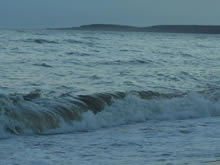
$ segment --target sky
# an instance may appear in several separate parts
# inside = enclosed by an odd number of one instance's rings
[[[56,27],[68,27],[77,26],[85,24],[103,23],[106,24],[122,24],[138,26],[145,26],[167,24],[189,24],[220,25],[220,0],[0,0],[0,28],[33,28]]]

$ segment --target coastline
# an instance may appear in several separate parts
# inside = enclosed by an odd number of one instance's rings
[[[220,34],[220,25],[159,25],[143,27],[130,26],[126,25],[106,24],[91,24],[89,25],[82,25],[78,27],[57,28],[48,28],[48,30],[73,30],[100,31],[110,31],[129,32],[153,32],[172,33],[189,33],[208,34]]]

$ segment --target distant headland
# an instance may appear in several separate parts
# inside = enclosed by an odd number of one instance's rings
[[[52,29],[55,30],[76,30],[103,31],[108,31],[135,32],[151,32],[178,33],[193,33],[212,34],[220,34],[220,25],[160,25],[144,27],[129,26],[125,25],[107,24],[91,24],[89,25],[83,25],[78,27],[60,28]]]

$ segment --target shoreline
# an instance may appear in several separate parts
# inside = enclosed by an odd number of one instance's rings
[[[220,34],[220,25],[159,25],[143,27],[130,26],[126,25],[108,24],[91,24],[89,25],[82,25],[78,27],[57,28],[48,28],[48,30],[73,30],[100,31],[109,31],[128,32],[153,32],[172,33],[188,33],[207,34]]]

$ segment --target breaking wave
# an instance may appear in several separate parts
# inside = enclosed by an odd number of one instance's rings
[[[83,95],[73,96],[68,94],[64,94],[55,98],[49,98],[41,97],[40,91],[34,91],[26,95],[18,94],[14,94],[6,95],[0,94],[0,137],[2,138],[7,135],[20,134],[47,134],[62,133],[78,131],[86,131],[99,128],[113,126],[135,122],[140,122],[150,120],[180,120],[216,116],[220,116],[220,91],[214,90],[207,91],[190,93],[169,93],[169,94],[150,91],[136,91],[126,92],[104,93],[99,93],[91,95]]]

